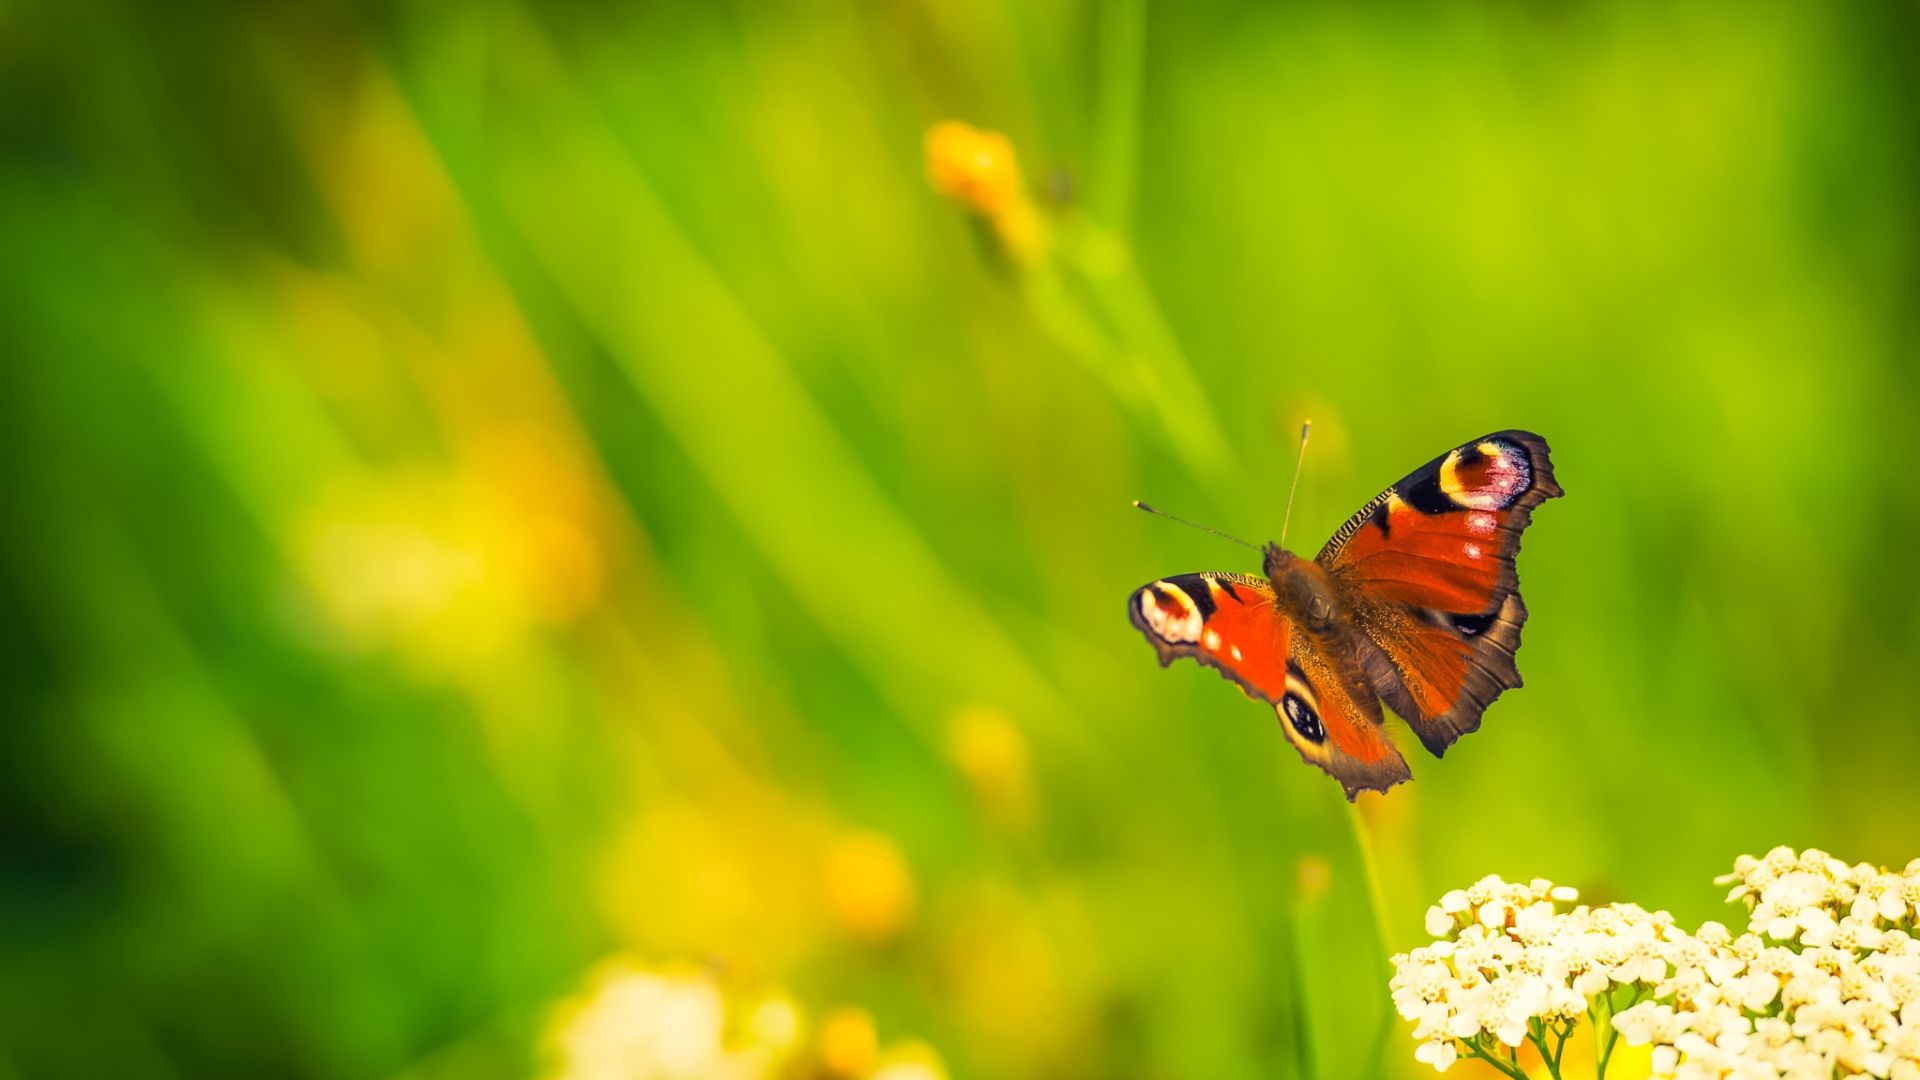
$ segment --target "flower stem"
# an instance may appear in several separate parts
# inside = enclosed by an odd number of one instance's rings
[[[1367,824],[1354,803],[1348,803],[1348,819],[1353,830],[1367,888],[1370,906],[1381,945],[1386,955],[1391,956],[1398,952],[1395,936],[1392,932],[1383,890]],[[1390,1009],[1380,1025],[1371,1057],[1376,1063],[1384,1059],[1387,1043],[1391,1040],[1395,1027],[1393,1014]]]
[[[1476,1037],[1476,1041],[1463,1043],[1468,1049],[1468,1055],[1486,1062],[1504,1074],[1517,1080],[1529,1080],[1525,1072],[1518,1067],[1516,1060],[1512,1065],[1486,1052]]]
[[[1110,350],[1099,362],[1114,392],[1135,409],[1155,414],[1164,436],[1196,476],[1217,482],[1232,474],[1235,466],[1210,400],[1120,236],[1078,215],[1061,220],[1056,250],[1061,264],[1084,290],[1089,318],[1104,329]]]
[[[1605,1002],[1605,1017],[1601,1016],[1596,1004],[1592,1017],[1596,1026],[1595,1031],[1596,1044],[1600,1047],[1596,1065],[1596,1080],[1604,1080],[1609,1062],[1620,1035],[1612,1022],[1616,1012],[1612,992],[1599,996],[1599,1000]],[[1636,986],[1628,1003],[1629,1008],[1639,1000],[1640,992]],[[1604,1030],[1604,1042],[1600,1041]]]
[[[1560,1074],[1557,1054],[1548,1050],[1545,1036],[1546,1026],[1542,1020],[1530,1020],[1528,1038],[1540,1052],[1542,1060],[1553,1080],[1560,1080]],[[1561,1041],[1564,1046],[1564,1035]]]
[[[1368,890],[1369,900],[1380,941],[1388,956],[1398,953],[1396,937],[1392,931],[1387,906],[1368,825],[1355,803],[1349,803],[1347,814],[1354,834]]]

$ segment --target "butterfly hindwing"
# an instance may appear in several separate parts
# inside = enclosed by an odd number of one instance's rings
[[[1379,698],[1363,679],[1343,681],[1336,666],[1316,650],[1305,634],[1294,636],[1287,693],[1277,707],[1284,732],[1303,757],[1337,778],[1351,802],[1360,790],[1383,791],[1412,777],[1403,757],[1386,735]]]
[[[1383,790],[1410,776],[1403,758],[1384,734],[1379,700],[1358,675],[1344,683],[1337,670],[1281,612],[1269,582],[1238,574],[1196,573],[1156,580],[1136,590],[1129,598],[1129,618],[1155,648],[1164,666],[1181,657],[1192,657],[1238,684],[1249,695],[1273,708],[1285,734],[1302,756],[1340,780],[1350,799],[1361,789]]]
[[[1560,494],[1544,439],[1524,431],[1502,431],[1468,442],[1422,466],[1369,502],[1340,529],[1316,558],[1339,582],[1354,621],[1376,648],[1363,658],[1369,680],[1388,705],[1408,720],[1429,750],[1438,755],[1461,735],[1477,728],[1481,714],[1502,691],[1521,685],[1514,657],[1527,611],[1519,596],[1515,558],[1533,507]]]

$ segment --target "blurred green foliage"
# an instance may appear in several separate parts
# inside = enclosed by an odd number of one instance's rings
[[[549,1008],[608,953],[713,961],[783,983],[818,1009],[849,1001],[939,1047],[957,1077],[1413,1076],[1403,1035],[1382,1050],[1387,948],[1412,945],[1433,896],[1488,872],[1551,878],[1698,919],[1725,915],[1709,879],[1739,854],[1786,842],[1880,863],[1918,856],[1919,366],[1920,17],[1909,3],[878,4],[0,5],[0,440],[9,479],[0,560],[6,860],[0,882],[0,1076],[496,1076],[532,1071]],[[1278,528],[1294,429],[1316,421],[1291,546],[1308,550],[1379,488],[1453,443],[1507,425],[1544,433],[1569,496],[1540,512],[1525,550],[1526,682],[1441,764],[1409,746],[1416,784],[1363,800],[1390,918],[1380,941],[1339,787],[1299,763],[1264,711],[1203,670],[1159,670],[1119,609],[1132,587],[1177,571],[1256,568],[1244,551],[1129,511],[1134,496],[1261,541]],[[1114,238],[1107,351],[1075,357],[1022,281],[926,183],[922,132],[950,115],[1007,132],[1036,191]],[[1167,403],[1218,439],[1219,457],[1168,441]]]

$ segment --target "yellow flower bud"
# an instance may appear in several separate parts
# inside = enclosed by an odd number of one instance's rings
[[[901,932],[911,920],[914,906],[914,884],[911,871],[897,846],[887,836],[863,830],[842,836],[826,851],[822,883],[827,910],[845,933],[861,941],[875,943],[889,940]]]
[[[989,707],[975,706],[959,709],[948,718],[945,751],[950,762],[964,776],[985,812],[999,824],[1014,826],[1024,825],[1032,815],[1033,797],[1026,739],[1008,714]]]
[[[924,141],[929,179],[935,190],[975,213],[996,219],[1026,201],[1020,171],[1011,142],[999,132],[980,130],[958,121],[944,121],[929,128]]]
[[[1039,209],[1028,196],[1011,142],[1004,135],[948,120],[930,127],[925,140],[929,180],[934,189],[980,218],[997,241],[1001,251],[1018,264],[1029,265],[1039,262],[1048,249],[1048,230]]]
[[[878,1037],[873,1019],[865,1010],[855,1007],[846,1007],[836,1010],[825,1018],[821,1028],[819,1050],[821,1063],[830,1075],[845,1077],[862,1076],[870,1070],[877,1055]]]

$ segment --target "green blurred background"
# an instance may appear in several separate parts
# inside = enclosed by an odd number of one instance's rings
[[[1919,489],[1920,17],[1911,3],[1084,3],[60,5],[0,3],[0,441],[8,475],[0,573],[4,676],[0,1076],[508,1077],[538,1072],[550,1011],[606,956],[692,963],[789,990],[811,1018],[842,1003],[936,1047],[955,1077],[1417,1076],[1403,1029],[1381,1051],[1388,950],[1417,944],[1426,904],[1483,873],[1547,877],[1698,920],[1730,916],[1709,880],[1738,854],[1788,842],[1882,863],[1919,856]],[[1234,688],[1189,664],[1161,672],[1120,609],[1132,587],[1177,571],[1257,568],[1249,552],[1129,511],[1135,496],[1258,541],[1277,533],[1297,423],[1316,421],[1289,545],[1310,551],[1368,496],[1440,450],[1500,426],[1543,432],[1569,497],[1541,509],[1525,546],[1526,678],[1443,763],[1401,738],[1417,782],[1361,802],[1389,917],[1375,926],[1348,804]],[[1050,229],[1026,267],[928,184],[922,133],[951,116],[1007,133]]]

